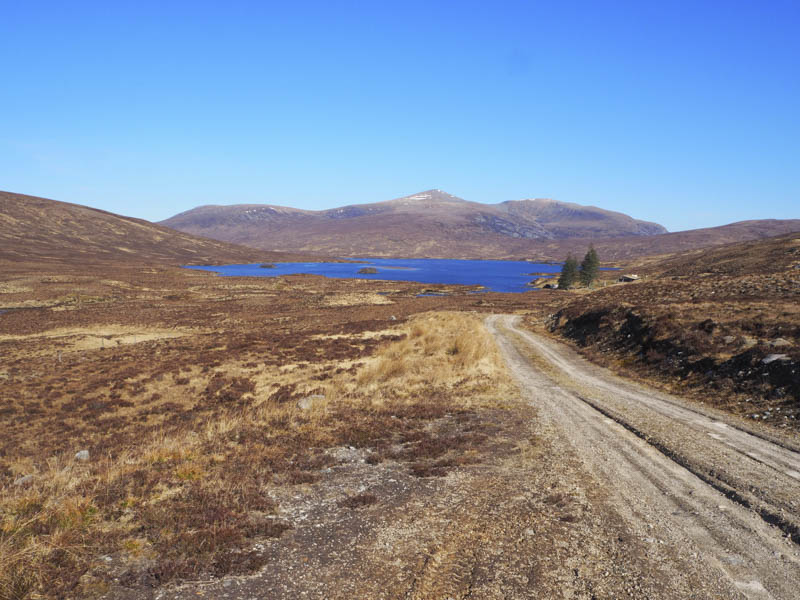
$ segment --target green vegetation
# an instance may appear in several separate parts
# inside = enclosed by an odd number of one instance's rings
[[[590,247],[583,260],[581,263],[579,277],[582,284],[587,287],[591,287],[593,281],[597,278],[599,269],[599,261],[598,256],[593,246]]]
[[[569,289],[576,281],[578,274],[578,267],[577,260],[570,254],[564,262],[558,282],[558,287],[561,289]]]

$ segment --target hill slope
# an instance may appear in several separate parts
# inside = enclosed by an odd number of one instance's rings
[[[217,262],[253,262],[267,260],[290,259],[289,255],[262,251],[213,240],[200,238],[142,220],[118,215],[84,206],[7,192],[0,192],[0,261],[66,263],[127,262],[151,262],[177,264]]]
[[[512,257],[532,257],[550,260],[562,260],[569,252],[580,257],[585,253],[590,244],[594,246],[603,261],[614,262],[625,262],[645,257],[654,257],[692,252],[703,249],[751,240],[760,240],[800,231],[800,219],[764,219],[738,222],[716,227],[666,233],[644,237],[642,236],[584,238],[575,238],[521,243],[510,249]]]
[[[429,191],[385,202],[348,206],[322,211],[311,211],[268,205],[201,206],[168,219],[161,224],[190,233],[266,249],[281,249],[342,255],[467,257],[502,257],[531,246],[531,242],[566,238],[647,236],[667,231],[662,226],[634,219],[623,214],[592,207],[547,200],[526,200],[489,204],[470,202],[438,190]]]
[[[732,277],[751,276],[789,272],[797,272],[800,267],[800,233],[796,232],[764,239],[733,243],[704,250],[681,253],[651,265],[649,270],[659,274],[661,278],[680,278],[698,276],[706,276],[710,274]]]
[[[800,378],[796,377],[800,362],[800,232],[762,240],[742,242],[678,255],[650,265],[648,281],[615,285],[573,297],[565,296],[565,306],[547,320],[552,331],[574,341],[588,356],[601,363],[625,367],[629,374],[639,375],[673,390],[694,393],[719,407],[783,427],[797,428],[800,420]]]

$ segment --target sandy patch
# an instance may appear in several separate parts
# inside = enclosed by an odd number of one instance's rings
[[[312,336],[310,339],[315,340],[346,339],[355,340],[378,339],[387,336],[397,335],[399,333],[395,330],[385,329],[387,330],[375,331],[367,331],[351,334],[320,334]]]
[[[350,294],[338,294],[334,296],[326,297],[323,301],[324,306],[345,306],[368,305],[380,305],[393,304],[395,303],[382,295],[375,293],[352,293]]]
[[[26,335],[0,335],[0,342],[31,341],[38,341],[51,340],[57,343],[53,345],[52,351],[65,350],[90,350],[121,345],[138,343],[156,340],[183,337],[197,332],[193,331],[170,329],[146,329],[128,326],[116,325],[108,325],[99,327],[83,328],[60,328],[38,333]]]
[[[121,288],[124,289],[134,289],[134,286],[126,282],[115,280],[108,279],[100,280],[100,283],[108,286]]]
[[[22,293],[29,292],[33,289],[22,285],[16,282],[0,282],[0,294]]]

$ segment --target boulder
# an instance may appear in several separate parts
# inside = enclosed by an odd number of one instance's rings
[[[75,455],[75,459],[81,461],[88,461],[89,459],[89,451],[87,450],[80,450],[82,451],[78,451]]]

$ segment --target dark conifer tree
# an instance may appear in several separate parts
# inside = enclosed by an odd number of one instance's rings
[[[581,283],[587,287],[591,287],[593,281],[597,278],[599,270],[599,258],[592,245],[589,249],[580,265],[580,274],[579,274]]]
[[[558,287],[561,289],[569,289],[576,281],[578,274],[578,267],[577,260],[570,254],[567,258],[562,267],[561,273],[558,282]]]

